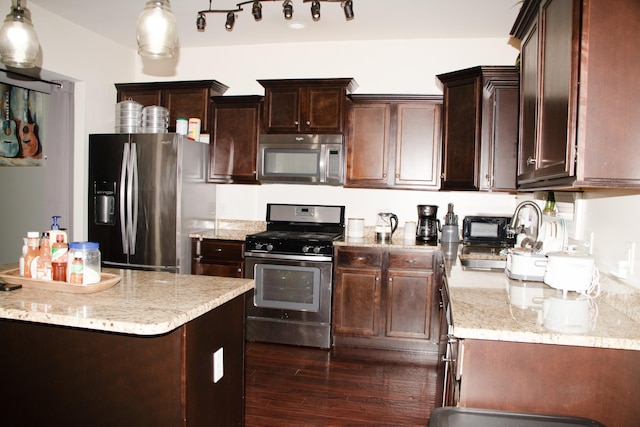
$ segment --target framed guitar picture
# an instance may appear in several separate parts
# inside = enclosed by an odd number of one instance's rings
[[[43,162],[43,146],[40,132],[41,128],[40,123],[44,116],[47,94],[7,84],[0,84],[0,94],[3,103],[2,116],[2,123],[0,127],[0,166],[41,166]]]

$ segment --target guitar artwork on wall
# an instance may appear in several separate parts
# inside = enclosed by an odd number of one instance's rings
[[[10,119],[10,109],[9,102],[10,94],[8,90],[5,94],[5,116],[2,122],[2,135],[0,149],[0,156],[10,158],[14,158],[19,155],[20,145],[16,131],[17,127],[16,122]]]
[[[32,120],[29,95],[30,91],[26,89],[23,89],[24,99],[24,105],[22,109],[23,115],[22,119],[16,119],[22,157],[26,157],[41,158],[42,153],[39,141],[37,124]]]

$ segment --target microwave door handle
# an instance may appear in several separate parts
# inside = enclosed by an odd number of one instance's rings
[[[327,149],[326,145],[321,145],[320,150],[319,175],[319,182],[323,183],[327,182],[328,174],[329,173],[328,168],[328,158],[329,152]]]
[[[125,210],[126,208],[126,204],[125,197],[127,194],[126,186],[128,178],[127,170],[128,172],[129,154],[130,144],[125,142],[122,157],[121,172],[120,177],[119,200],[120,204],[119,209],[119,215],[121,239],[123,254],[128,255],[128,236],[126,224],[127,219]]]

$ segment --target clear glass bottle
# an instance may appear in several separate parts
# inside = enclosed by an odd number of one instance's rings
[[[27,232],[27,252],[24,258],[24,269],[23,276],[26,278],[36,278],[32,276],[32,265],[34,261],[38,255],[39,251],[39,238],[40,234],[36,231],[37,232]],[[34,267],[33,271],[35,274],[36,270]]]
[[[73,259],[71,263],[70,270],[70,274],[69,283],[74,284],[79,284],[79,285],[83,284],[83,274],[84,264],[82,256],[83,256],[82,252],[73,252]]]

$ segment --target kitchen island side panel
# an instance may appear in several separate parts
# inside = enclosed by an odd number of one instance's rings
[[[130,335],[11,320],[0,320],[0,366],[4,366],[2,378],[5,405],[0,416],[3,425],[19,426],[52,425],[109,427],[116,426],[166,426],[243,425],[244,294],[211,311],[166,334],[152,336]],[[215,384],[212,380],[213,351],[224,347],[224,377]]]

